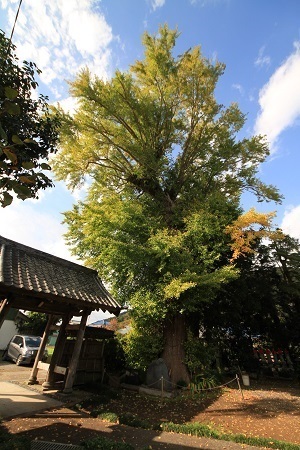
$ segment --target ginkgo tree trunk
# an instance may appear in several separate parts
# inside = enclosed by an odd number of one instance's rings
[[[184,347],[189,317],[205,302],[210,301],[222,285],[238,275],[230,261],[230,235],[225,233],[226,227],[235,221],[241,213],[239,204],[242,191],[249,190],[261,200],[280,200],[277,190],[261,182],[256,176],[258,168],[268,154],[268,147],[263,137],[255,136],[239,140],[237,136],[244,124],[245,118],[235,103],[226,108],[217,103],[214,93],[219,77],[223,74],[224,65],[204,58],[199,46],[175,57],[178,32],[162,26],[157,35],[144,34],[145,56],[124,72],[117,71],[109,81],[93,76],[88,69],[82,70],[71,84],[71,95],[78,100],[78,108],[72,117],[60,111],[62,127],[60,137],[61,151],[53,163],[57,177],[66,181],[71,189],[77,187],[88,177],[91,182],[86,199],[64,215],[69,228],[67,238],[75,253],[89,265],[97,269],[119,300],[131,305],[136,314],[138,332],[155,334],[155,326],[162,337],[162,354],[168,366],[173,382],[190,379],[184,362]]]

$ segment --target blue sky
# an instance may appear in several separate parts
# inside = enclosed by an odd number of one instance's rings
[[[284,198],[282,205],[268,204],[256,204],[254,198],[249,195],[242,197],[245,210],[255,205],[260,211],[277,211],[276,224],[295,237],[300,238],[300,148],[300,0],[294,0],[57,0],[23,0],[13,39],[21,59],[34,61],[42,71],[38,91],[48,95],[51,102],[59,101],[63,106],[72,110],[74,104],[69,97],[67,80],[72,80],[79,69],[86,65],[99,76],[109,78],[116,69],[127,70],[130,64],[144,56],[141,38],[144,31],[155,33],[160,25],[165,23],[181,32],[176,49],[177,55],[196,45],[200,45],[205,57],[226,63],[226,69],[216,91],[217,100],[225,105],[236,101],[248,119],[242,134],[249,136],[255,133],[266,134],[272,154],[259,170],[262,181],[278,186]],[[62,213],[71,208],[73,202],[84,197],[84,189],[69,193],[63,183],[56,183],[56,187],[41,193],[39,200],[14,201],[12,205],[0,211],[0,235],[68,259],[70,255],[63,239]],[[10,35],[19,0],[0,0],[0,28]]]

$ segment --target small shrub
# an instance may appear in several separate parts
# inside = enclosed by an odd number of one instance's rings
[[[198,374],[192,381],[189,386],[192,393],[211,389],[217,387],[219,383],[219,381],[215,375],[213,374]]]
[[[118,423],[119,419],[118,420],[118,415],[112,412],[102,412],[98,414],[97,417],[98,418],[104,421],[112,423]]]
[[[120,442],[115,442],[107,438],[103,437],[99,437],[86,441],[81,444],[85,449],[92,450],[134,450],[134,448],[132,445]]]

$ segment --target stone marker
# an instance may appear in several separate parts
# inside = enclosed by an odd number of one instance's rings
[[[156,389],[162,389],[162,376],[163,378],[163,389],[166,391],[170,391],[172,386],[170,382],[170,378],[168,373],[168,369],[163,359],[159,357],[159,359],[152,361],[147,370],[146,379],[146,384],[150,387]]]

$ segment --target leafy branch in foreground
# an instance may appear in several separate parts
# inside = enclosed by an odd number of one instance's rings
[[[38,85],[34,75],[41,73],[34,63],[25,61],[20,65],[14,52],[15,48],[0,30],[0,159],[0,205],[4,207],[12,203],[14,195],[23,200],[30,198],[37,198],[39,189],[44,189],[53,185],[52,180],[43,172],[51,169],[47,162],[48,154],[56,152],[57,146],[59,120],[57,115],[51,114],[47,102],[48,98],[40,94],[36,100],[33,94]]]

